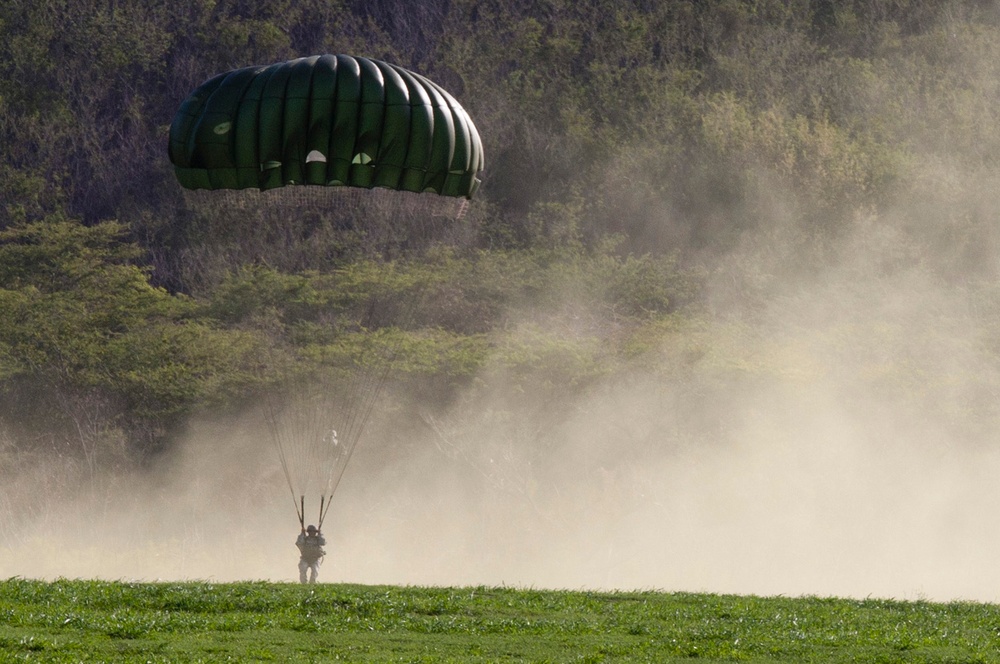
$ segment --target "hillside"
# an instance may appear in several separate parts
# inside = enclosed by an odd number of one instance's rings
[[[116,576],[115,564],[142,578],[276,578],[267,554],[214,562],[204,549],[209,532],[256,524],[232,537],[247,545],[290,512],[260,410],[280,381],[357,364],[365,352],[391,353],[395,362],[348,475],[335,516],[347,549],[340,575],[347,580],[696,588],[724,591],[995,598],[994,535],[981,525],[1000,505],[994,482],[1000,387],[997,210],[1000,10],[995,2],[748,0],[616,2],[442,0],[401,11],[393,2],[115,3],[41,1],[0,6],[0,563],[15,574]],[[319,53],[351,53],[394,61],[436,80],[460,100],[482,133],[486,162],[482,185],[460,220],[423,217],[419,208],[389,213],[361,198],[323,191],[267,205],[248,193],[213,197],[181,190],[165,153],[170,120],[190,90],[221,71]],[[192,546],[170,562],[103,552],[102,539],[133,553],[147,545],[121,529],[148,521],[160,513],[156,547]],[[31,558],[41,529],[87,553],[70,563],[57,546]],[[724,552],[734,540],[748,543],[741,570],[730,569]],[[416,535],[435,532],[400,561],[388,553]],[[434,558],[439,537],[463,552],[455,561]],[[215,508],[190,530],[206,504]]]

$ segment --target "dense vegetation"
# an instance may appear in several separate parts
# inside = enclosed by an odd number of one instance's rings
[[[373,291],[398,301],[422,292],[420,315],[395,331],[406,336],[400,380],[424,387],[422,410],[446,405],[463,385],[489,391],[471,379],[502,371],[520,384],[510,403],[558,419],[573,397],[601,378],[618,379],[637,366],[674,388],[669,435],[674,442],[726,434],[727,421],[704,422],[699,406],[730,383],[796,374],[842,363],[841,349],[859,344],[867,355],[860,378],[917,417],[943,417],[947,427],[981,441],[999,420],[994,379],[974,371],[997,360],[998,299],[996,200],[1000,171],[1000,9],[987,0],[744,0],[598,1],[440,0],[411,6],[372,0],[128,2],[85,0],[12,1],[0,5],[0,448],[5,471],[40,456],[75,459],[83,470],[133,463],[159,451],[197,411],[236,411],[278,371],[350,353],[360,315]],[[459,232],[431,247],[365,241],[370,227],[339,223],[338,216],[265,215],[191,199],[176,186],[165,151],[167,129],[178,104],[196,84],[225,69],[322,52],[389,58],[438,80],[470,110],[485,140],[487,172]],[[917,274],[930,291],[946,285],[979,334],[965,364],[948,366],[940,381],[964,386],[945,404],[924,387],[933,368],[920,363],[919,345],[900,356],[884,350],[901,336],[937,343],[905,316],[888,327],[853,317],[828,336],[806,322],[776,338],[761,319],[776,306],[802,312],[815,298],[799,285],[834,263],[857,288],[827,303],[834,312],[870,297],[864,284]],[[470,411],[451,426],[454,434],[494,416]],[[861,252],[873,259],[857,265],[847,259]]]
[[[653,593],[552,592],[501,588],[401,588],[370,586],[322,586],[310,589],[278,584],[132,584],[59,580],[49,584],[14,579],[0,583],[0,660],[185,662],[190,661],[410,661],[465,662],[525,661],[540,662],[672,661],[827,662],[996,662],[997,607],[972,604],[860,600],[765,598]]]

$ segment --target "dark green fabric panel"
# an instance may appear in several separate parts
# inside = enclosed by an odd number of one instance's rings
[[[244,93],[242,101],[236,115],[234,135],[235,163],[239,173],[240,188],[254,188],[260,185],[260,163],[259,132],[261,103],[267,83],[274,70],[273,68],[255,68],[256,74]]]
[[[198,106],[197,114],[191,116],[185,124],[186,136],[183,142],[178,142],[180,146],[180,152],[183,156],[182,160],[186,166],[194,168],[201,166],[201,160],[198,155],[199,150],[199,146],[197,142],[197,128],[201,122],[203,117],[209,96],[208,94]]]
[[[460,195],[462,177],[469,169],[473,160],[472,147],[468,124],[460,121],[456,114],[454,107],[450,107],[452,115],[455,119],[454,149],[448,173],[441,194],[452,196]]]
[[[473,150],[473,143],[470,134],[470,127],[468,123],[459,121],[461,116],[452,107],[452,114],[455,119],[455,149],[452,160],[450,169],[451,173],[464,172],[472,168],[474,159]]]
[[[234,171],[233,154],[232,113],[239,106],[242,89],[250,82],[252,75],[243,69],[228,73],[210,92],[196,122],[190,129],[190,166],[205,170],[212,188],[228,188],[237,186],[238,182]]]
[[[314,65],[306,143],[305,184],[320,185],[327,185],[327,171],[329,156],[329,149],[337,81],[337,59],[330,55],[324,55],[317,59]]]
[[[414,72],[413,77],[420,87],[427,104],[425,111],[429,119],[430,129],[424,138],[425,144],[421,147],[424,152],[423,163],[420,167],[423,171],[423,177],[419,191],[431,190],[438,191],[440,184],[438,180],[439,163],[442,159],[442,155],[450,151],[450,135],[453,131],[452,122],[441,114],[441,107],[442,101],[438,92],[428,79]]]
[[[469,166],[461,176],[458,190],[471,199],[479,185],[479,180],[477,176],[484,168],[483,150],[481,137],[475,125],[471,119],[467,115],[465,119],[469,132],[469,136],[471,151],[471,158]]]
[[[428,174],[432,167],[432,160],[433,137],[436,126],[435,115],[431,97],[426,90],[415,78],[413,82],[419,86],[420,104],[413,106],[411,139],[405,166],[404,177],[402,188],[410,191],[421,192],[427,187]]]
[[[350,165],[355,152],[355,141],[361,104],[361,72],[359,63],[353,57],[338,55],[337,60],[337,82],[334,117],[331,130],[327,177],[328,183],[348,184],[350,179]]]
[[[187,189],[211,189],[211,183],[209,179],[207,170],[190,168],[175,167],[175,173],[180,184]]]
[[[285,110],[285,93],[291,69],[284,63],[272,66],[268,69],[273,69],[265,86],[260,104],[258,135],[259,162],[261,170],[259,185],[261,189],[269,189],[283,186],[282,165],[284,154],[281,129]]]
[[[427,92],[423,83],[411,73],[400,68],[397,72],[406,86],[410,103],[410,130],[405,157],[403,163],[403,171],[400,188],[408,191],[423,192],[426,175],[430,163],[432,137],[434,129],[434,117],[431,98]]]
[[[306,140],[309,121],[309,110],[312,79],[316,57],[301,59],[287,65],[290,69],[284,100],[284,110],[282,122],[282,178],[284,184],[303,184],[305,180]]]
[[[472,119],[466,115],[466,120],[470,127],[472,137],[476,153],[476,158],[473,171],[473,175],[482,172],[485,168],[484,150],[481,135]]]
[[[222,81],[210,96],[198,123],[194,128],[194,141],[198,149],[191,165],[214,169],[230,169],[235,167],[234,131],[234,120],[245,90],[252,83],[254,71],[250,69],[235,70]],[[231,183],[230,179],[227,175],[221,182]]]
[[[385,63],[376,62],[384,80],[385,114],[378,148],[375,157],[376,168],[374,185],[394,189],[399,187],[409,142],[411,127],[411,104],[406,84],[394,67]]]
[[[425,188],[438,193],[442,192],[448,168],[451,162],[454,151],[454,138],[455,134],[454,119],[446,102],[434,87],[428,85],[427,89],[432,99],[435,122],[435,130],[433,134],[431,154]]]
[[[375,160],[377,156],[385,117],[385,94],[384,79],[376,64],[367,58],[357,58],[361,71],[361,106],[351,165],[350,185],[361,187],[372,187],[375,183]]]
[[[362,94],[361,87],[361,69],[360,64],[357,59],[346,55],[336,55],[338,66],[338,87],[337,94],[338,100],[360,103]]]
[[[476,146],[471,136],[474,127],[461,105],[446,91],[429,80],[428,84],[436,90],[447,109],[454,122],[454,131],[451,157],[439,193],[449,196],[463,195],[468,188],[468,180],[464,177],[478,160],[478,156],[475,152]]]
[[[183,168],[191,167],[192,156],[196,148],[193,138],[194,134],[193,129],[197,123],[200,115],[212,92],[213,92],[229,74],[222,74],[208,80],[200,86],[183,102],[175,115],[170,128],[170,138],[168,144],[168,152],[170,160],[176,167]]]

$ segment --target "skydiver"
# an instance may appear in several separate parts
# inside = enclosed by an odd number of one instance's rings
[[[310,571],[308,583],[316,583],[319,567],[326,552],[322,547],[326,545],[326,541],[321,532],[314,525],[310,525],[301,532],[296,541],[296,545],[300,552],[299,571],[300,583],[307,584],[307,571]]]

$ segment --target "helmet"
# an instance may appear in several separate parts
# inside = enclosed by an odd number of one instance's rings
[[[311,534],[317,532],[317,528],[313,525],[309,525],[306,529],[307,532]]]

